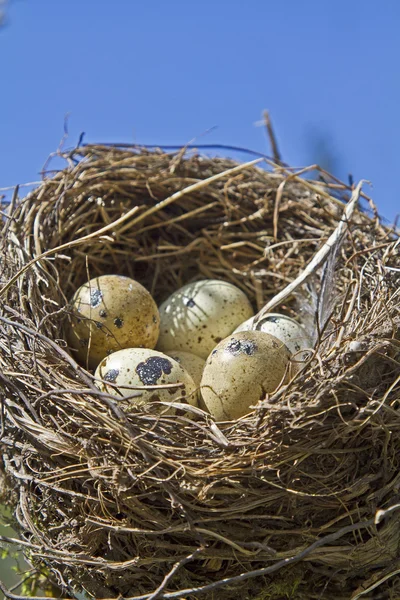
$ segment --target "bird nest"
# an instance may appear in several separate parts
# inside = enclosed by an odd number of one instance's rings
[[[368,599],[378,590],[386,598],[400,598],[399,563],[400,441],[399,242],[396,232],[382,225],[371,200],[362,200],[361,188],[348,187],[323,173],[299,172],[267,161],[242,163],[185,152],[168,153],[140,148],[88,145],[64,154],[66,168],[46,176],[37,189],[3,207],[0,307],[1,500],[13,509],[13,521],[21,540],[1,537],[2,543],[18,543],[31,565],[59,588],[59,596],[70,597],[82,590],[95,598],[176,599]],[[253,412],[237,421],[216,424],[203,410],[163,415],[133,409],[126,414],[115,397],[98,391],[92,373],[74,361],[65,342],[69,319],[68,301],[81,283],[104,273],[119,273],[135,278],[149,290],[158,303],[187,282],[205,278],[222,279],[242,288],[258,311],[275,309],[301,320],[314,334],[315,343],[292,381],[258,403]]]

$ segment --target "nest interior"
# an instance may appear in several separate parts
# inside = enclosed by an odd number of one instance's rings
[[[218,426],[205,414],[160,416],[133,410],[126,415],[115,398],[99,392],[93,382],[93,374],[74,362],[65,341],[70,298],[79,285],[97,275],[116,272],[139,280],[159,302],[185,283],[202,278],[225,279],[246,292],[257,311],[299,275],[338,225],[352,190],[339,182],[309,180],[282,166],[271,169],[192,154],[92,145],[65,154],[66,168],[48,177],[27,197],[13,201],[3,217],[0,305],[1,453],[2,500],[12,507],[28,560],[68,596],[80,589],[97,598],[295,598],[373,598],[369,590],[377,587],[390,597],[399,597],[400,522],[394,506],[400,502],[400,440],[399,243],[395,232],[383,226],[377,215],[355,210],[336,258],[335,275],[325,311],[330,313],[307,360],[292,382],[261,402],[248,417]],[[276,309],[309,322],[312,311],[311,290],[321,295],[320,271],[310,275],[307,295],[303,286]],[[380,523],[374,520],[376,510],[389,510]]]

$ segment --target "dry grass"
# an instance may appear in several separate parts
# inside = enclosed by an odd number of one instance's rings
[[[4,496],[13,509],[29,562],[44,565],[65,596],[72,593],[74,585],[97,598],[179,598],[328,599],[373,598],[372,586],[393,598],[399,597],[399,519],[394,508],[378,522],[375,514],[399,503],[400,403],[400,300],[399,245],[396,233],[384,227],[375,213],[372,217],[358,209],[346,220],[346,235],[339,251],[328,316],[306,365],[289,385],[263,401],[249,417],[217,427],[206,414],[162,416],[133,412],[126,416],[114,397],[98,392],[91,373],[75,363],[64,342],[68,318],[68,298],[89,277],[112,272],[134,277],[146,286],[158,302],[186,282],[201,278],[222,278],[244,289],[258,311],[301,275],[337,228],[352,190],[335,180],[315,181],[278,165],[266,171],[261,163],[240,165],[230,160],[133,148],[86,146],[64,155],[68,165],[22,199],[15,198],[3,221],[0,305],[1,446]],[[278,309],[309,322],[313,307],[304,284],[282,300]],[[317,264],[308,277],[309,288],[319,295],[321,270]]]

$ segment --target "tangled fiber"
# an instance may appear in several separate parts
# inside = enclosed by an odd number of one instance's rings
[[[65,599],[83,590],[91,597],[151,600],[165,598],[345,600],[400,597],[400,467],[400,277],[399,238],[394,230],[383,226],[370,199],[368,212],[355,205],[361,188],[351,189],[321,171],[300,173],[278,164],[242,163],[180,151],[171,153],[134,147],[87,145],[63,154],[67,167],[46,177],[34,191],[2,208],[0,318],[0,444],[1,500],[13,509],[13,522],[22,537],[19,543],[33,568],[44,572]],[[203,412],[160,416],[133,410],[125,415],[116,398],[100,392],[93,383],[93,374],[74,361],[64,339],[69,323],[68,299],[82,282],[104,273],[121,273],[141,281],[159,303],[183,284],[201,278],[225,279],[244,290],[258,311],[267,305],[303,321],[314,332],[315,344],[293,380],[259,403],[253,412],[238,421],[216,424]],[[354,210],[344,213],[351,196]],[[325,249],[324,260],[314,260]]]

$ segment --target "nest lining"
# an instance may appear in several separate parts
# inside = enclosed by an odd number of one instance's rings
[[[97,598],[136,597],[274,598],[278,597],[352,599],[382,577],[381,588],[394,595],[400,589],[394,566],[397,560],[400,523],[395,514],[375,526],[374,514],[399,502],[399,377],[399,244],[394,233],[360,210],[354,212],[338,259],[334,295],[338,300],[307,364],[289,385],[263,401],[251,416],[217,428],[206,415],[159,416],[134,411],[126,415],[115,399],[97,391],[91,373],[75,363],[65,345],[69,297],[86,279],[105,273],[119,273],[138,279],[159,302],[184,283],[201,278],[225,279],[243,289],[258,310],[300,274],[338,225],[349,191],[345,184],[309,182],[280,167],[271,171],[218,158],[88,145],[64,156],[69,165],[12,206],[0,239],[3,250],[0,302],[1,440],[4,493],[13,510],[31,562],[46,566],[53,581],[67,594],[78,588]],[[290,296],[278,308],[287,314],[307,319],[305,296]]]

